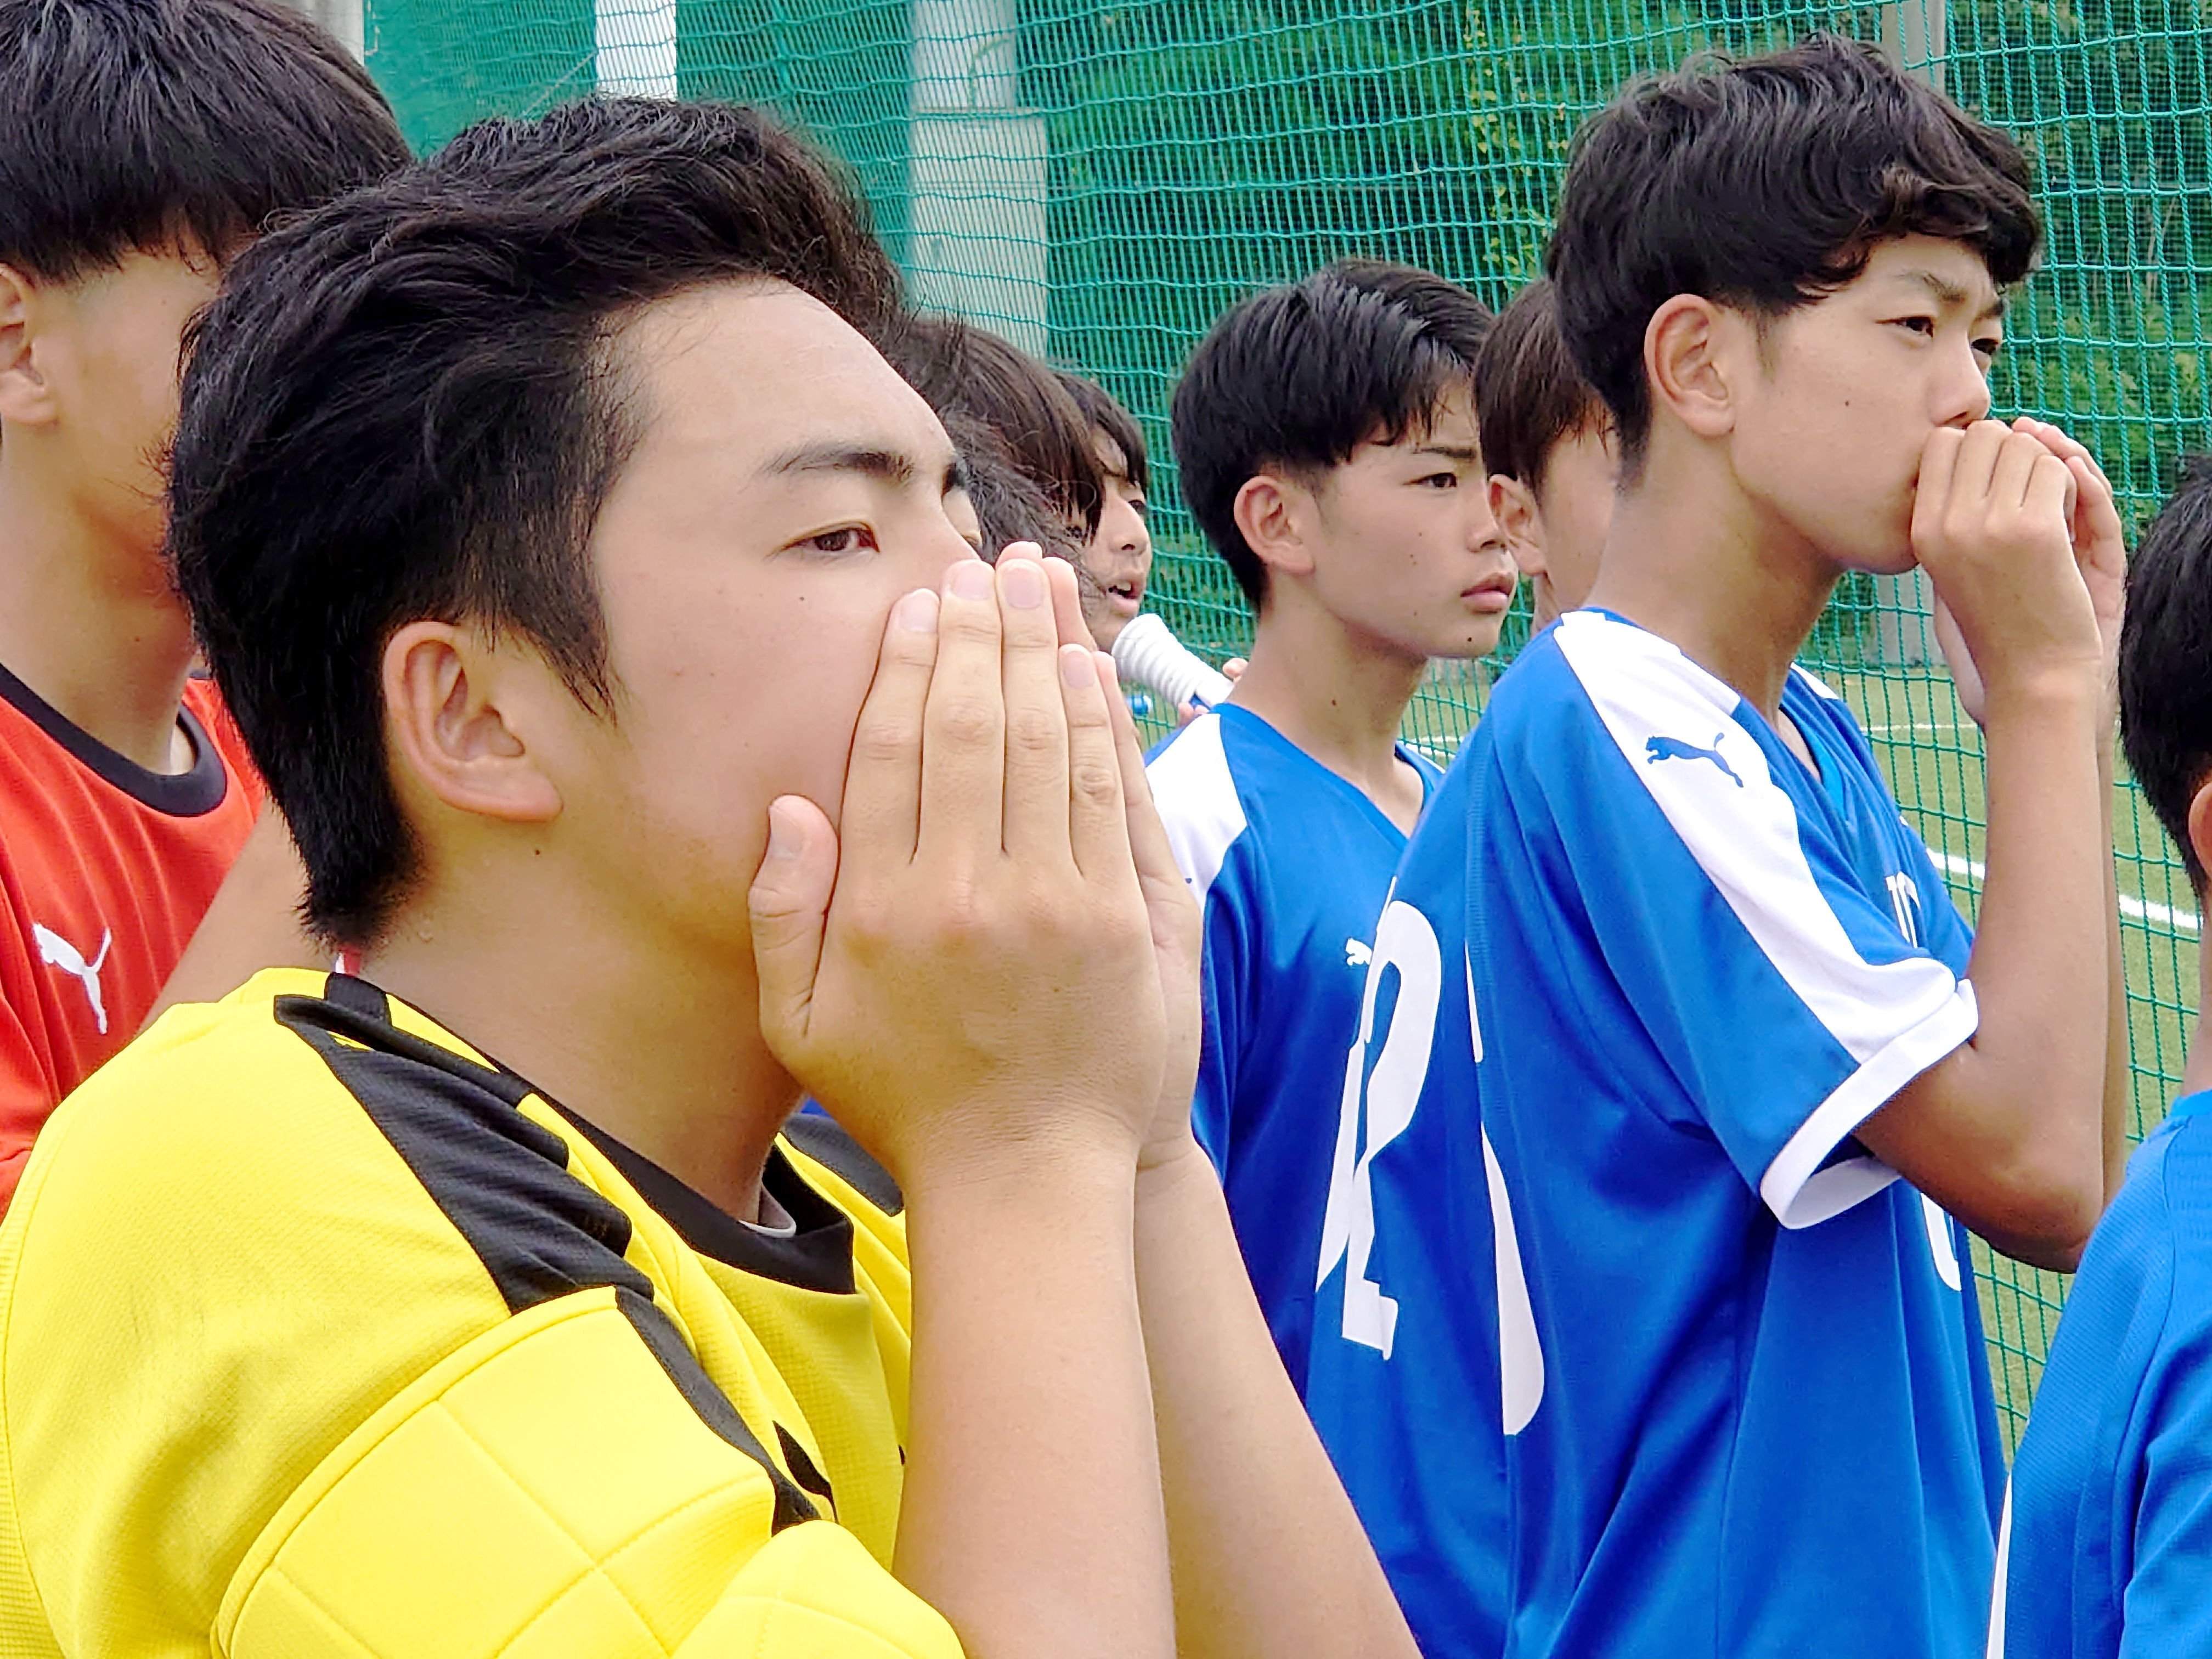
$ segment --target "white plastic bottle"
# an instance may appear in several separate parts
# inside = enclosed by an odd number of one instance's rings
[[[1110,652],[1121,678],[1146,686],[1172,709],[1188,702],[1206,708],[1227,699],[1233,683],[1177,640],[1160,616],[1148,612],[1134,617],[1120,632]]]

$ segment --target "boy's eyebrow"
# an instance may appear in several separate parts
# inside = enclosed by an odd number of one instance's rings
[[[1444,445],[1431,443],[1418,446],[1413,453],[1421,455],[1436,455],[1456,460],[1472,463],[1477,459],[1478,453],[1475,447],[1469,446]]]
[[[770,459],[761,470],[769,474],[840,472],[858,473],[896,485],[906,485],[916,477],[917,469],[913,458],[897,451],[866,445],[830,441],[799,446]]]
[[[1972,297],[1968,290],[1950,279],[1932,270],[1916,268],[1897,273],[1898,280],[1915,283],[1925,288],[1939,303],[1950,307],[1964,306]],[[2001,319],[2007,310],[2007,296],[1998,292],[1979,314],[1979,319]]]

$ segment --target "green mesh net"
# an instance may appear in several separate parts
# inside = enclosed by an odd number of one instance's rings
[[[422,148],[487,113],[527,113],[598,88],[766,101],[793,118],[853,168],[921,301],[980,321],[1103,382],[1140,416],[1155,456],[1158,601],[1178,634],[1218,658],[1249,640],[1249,617],[1178,505],[1164,420],[1176,369],[1208,322],[1240,295],[1352,252],[1404,260],[1461,280],[1496,305],[1536,270],[1569,137],[1624,79],[1707,48],[1752,52],[1824,27],[1877,41],[2030,147],[2048,211],[2048,256],[2014,302],[1996,381],[1998,410],[2057,419],[2098,453],[2139,523],[2172,483],[2177,456],[2205,445],[2207,320],[2199,282],[2212,252],[2212,89],[2203,0],[1917,0],[1869,7],[1760,0],[367,0],[368,60]],[[1856,707],[1899,794],[1971,917],[1982,869],[1982,752],[1933,652],[1917,582],[1853,579],[1839,592],[1805,655]],[[2179,1082],[2194,990],[2199,921],[2185,878],[2136,793],[2124,784],[2116,811],[2138,1134],[2159,1121]],[[1981,1255],[1983,1306],[2008,1439],[2017,1437],[2057,1315],[2063,1280]],[[1408,738],[1446,758],[1477,716],[1491,679],[1527,632],[1518,618],[1492,662],[1438,666],[1407,716]]]

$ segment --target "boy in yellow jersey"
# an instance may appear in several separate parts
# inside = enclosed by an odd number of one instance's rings
[[[614,100],[472,130],[436,159],[271,234],[242,258],[196,339],[172,472],[175,562],[219,682],[303,853],[310,918],[355,972],[269,971],[219,1005],[176,1009],[56,1114],[0,1235],[0,1650],[12,1656],[374,1659],[1412,1652],[1372,1556],[1276,1364],[1187,1110],[1195,1053],[1195,923],[1144,793],[1134,734],[1080,628],[1072,575],[1014,550],[993,572],[954,530],[960,473],[943,428],[866,341],[894,304],[893,270],[821,163],[750,111]],[[783,1127],[805,1088],[876,1158],[826,1122]]]

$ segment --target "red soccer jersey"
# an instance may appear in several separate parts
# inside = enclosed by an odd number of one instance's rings
[[[37,1132],[59,1101],[132,1037],[155,1001],[254,825],[264,792],[212,683],[195,678],[186,688],[181,719],[196,753],[191,769],[173,776],[150,773],[94,740],[0,667],[0,1212],[12,1195]]]

